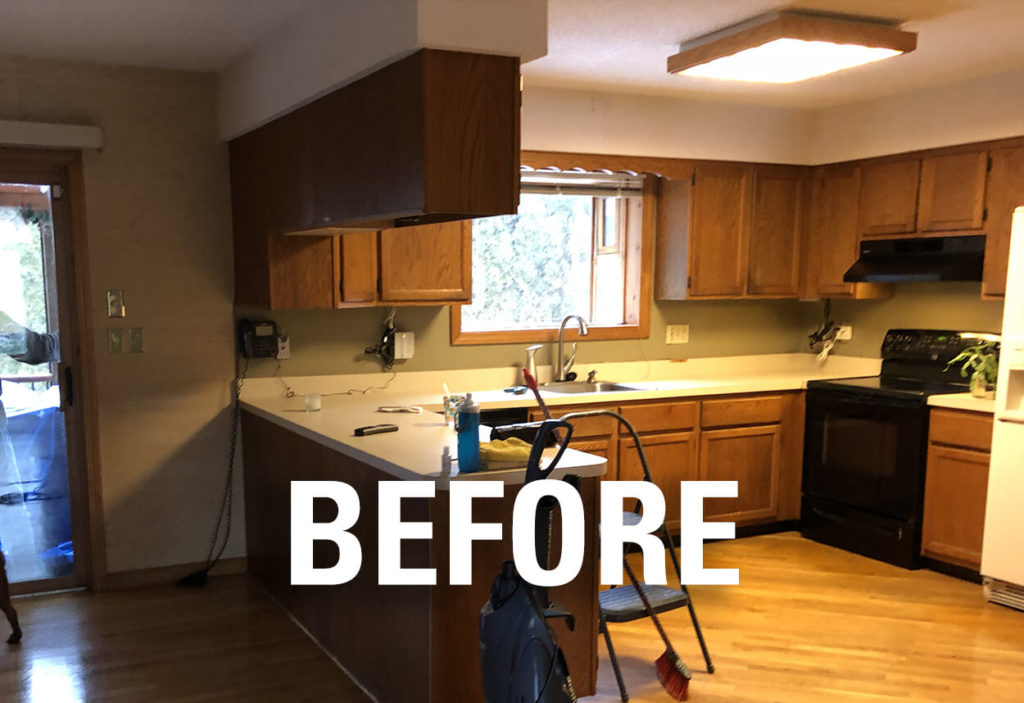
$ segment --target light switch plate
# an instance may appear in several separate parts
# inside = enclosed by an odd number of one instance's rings
[[[687,344],[689,341],[689,324],[683,324],[679,325],[666,325],[666,344]]]
[[[277,344],[277,354],[276,358],[279,360],[285,360],[290,359],[290,337],[286,334],[282,333],[278,335]]]
[[[125,310],[122,289],[109,289],[106,291],[107,309],[108,318],[125,318]]]
[[[108,353],[121,353],[124,347],[123,342],[124,334],[123,336],[124,328],[115,327],[111,328],[107,328]]]
[[[849,324],[843,324],[838,327],[836,338],[837,341],[848,341],[852,340],[853,334],[853,326]]]

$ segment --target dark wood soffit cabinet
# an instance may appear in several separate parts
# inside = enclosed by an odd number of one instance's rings
[[[264,211],[261,220],[272,232],[292,232],[327,226],[354,226],[369,229],[515,213],[518,203],[519,136],[519,59],[512,57],[423,49],[230,142],[234,206]]]

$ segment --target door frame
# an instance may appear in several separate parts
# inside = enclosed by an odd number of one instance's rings
[[[106,587],[105,531],[102,502],[94,348],[95,338],[88,303],[91,298],[88,268],[83,164],[81,151],[0,147],[0,181],[60,186],[63,194],[52,199],[53,230],[59,297],[59,322],[61,334],[61,361],[58,366],[58,382],[61,393],[61,410],[65,413],[70,501],[75,518],[71,520],[74,555],[74,577],[11,584],[12,594],[44,591],[82,585],[95,591]],[[67,404],[67,373],[72,381],[73,396],[71,405]]]

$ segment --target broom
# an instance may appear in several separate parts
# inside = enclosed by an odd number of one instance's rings
[[[687,700],[689,682],[691,678],[691,672],[675,651],[653,608],[647,598],[627,560],[623,558],[623,563],[625,570],[663,641],[666,646],[666,650],[655,662],[656,674],[658,679],[666,691],[676,700],[683,701]]]

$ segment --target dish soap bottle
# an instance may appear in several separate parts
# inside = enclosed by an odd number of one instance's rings
[[[467,393],[465,397],[457,407],[456,423],[456,430],[458,434],[457,449],[459,473],[470,473],[478,471],[480,467],[480,439],[479,435],[480,419],[480,405],[472,399],[472,393]]]

